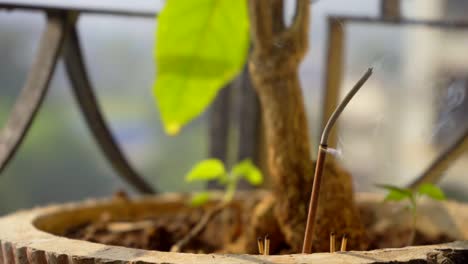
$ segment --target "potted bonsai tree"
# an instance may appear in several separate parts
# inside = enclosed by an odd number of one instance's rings
[[[310,152],[310,142],[301,87],[298,78],[298,68],[308,48],[308,32],[310,1],[298,0],[294,17],[290,25],[286,24],[284,17],[284,0],[269,1],[240,1],[235,3],[226,1],[213,1],[199,13],[189,15],[183,14],[189,6],[198,4],[175,1],[168,2],[159,19],[156,48],[156,62],[158,71],[154,91],[166,131],[170,134],[177,133],[183,125],[204,110],[223,86],[240,72],[245,62],[250,41],[253,48],[248,60],[249,71],[261,103],[261,109],[267,146],[268,174],[271,178],[274,198],[260,202],[259,208],[264,208],[252,221],[253,228],[245,248],[247,252],[255,250],[256,237],[276,231],[268,229],[278,229],[293,252],[300,252],[302,247],[314,167]],[[317,217],[321,220],[313,239],[327,243],[316,243],[316,250],[327,250],[329,231],[333,230],[339,235],[348,234],[351,248],[366,249],[366,239],[354,200],[350,175],[330,161],[325,167],[325,174],[322,188],[323,196]],[[182,35],[186,41],[180,42]],[[272,251],[277,244],[272,244]],[[333,196],[325,195],[332,192]]]

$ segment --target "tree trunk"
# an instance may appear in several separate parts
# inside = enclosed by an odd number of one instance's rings
[[[249,62],[249,67],[254,85],[261,102],[264,129],[268,148],[268,165],[273,187],[274,203],[270,202],[279,228],[287,243],[294,252],[299,252],[302,246],[307,214],[307,209],[315,166],[311,160],[307,121],[302,93],[298,76],[298,70],[300,63],[307,51],[308,42],[309,0],[297,0],[295,17],[290,27],[286,27],[283,21],[283,0],[250,0],[249,4],[253,49]],[[325,251],[328,244],[328,232],[335,231],[339,236],[346,232],[350,237],[350,247],[362,248],[355,243],[362,240],[363,234],[357,211],[354,206],[350,175],[336,168],[333,164],[327,164],[322,186],[315,237],[314,250]],[[266,231],[268,227],[257,229],[257,236]],[[359,235],[354,234],[354,229],[359,230]],[[326,201],[321,198],[332,199]]]

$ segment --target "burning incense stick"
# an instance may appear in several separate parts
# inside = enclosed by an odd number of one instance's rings
[[[323,131],[319,148],[315,171],[314,179],[313,183],[308,215],[305,232],[302,253],[311,253],[312,247],[312,238],[314,230],[314,222],[316,217],[321,179],[326,158],[328,137],[331,130],[336,121],[344,109],[353,97],[369,78],[372,74],[373,70],[370,67],[361,78],[349,92],[343,100],[337,107],[329,119]]]

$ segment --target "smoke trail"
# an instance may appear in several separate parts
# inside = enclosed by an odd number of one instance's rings
[[[466,96],[465,80],[461,79],[452,79],[448,85],[445,95],[441,95],[445,98],[443,98],[439,108],[440,110],[440,114],[439,121],[435,125],[435,127],[431,136],[431,140],[434,140],[434,138],[439,136],[442,130],[452,130],[456,128],[456,122],[454,119],[453,113],[462,105],[465,100]]]
[[[335,157],[336,158],[343,159],[343,156],[342,149],[338,148],[336,149],[328,147],[327,149],[327,153]]]
[[[446,112],[452,112],[458,108],[463,102],[465,100],[466,92],[465,85],[465,81],[459,79],[457,80],[452,81],[447,90],[447,93],[445,105]]]

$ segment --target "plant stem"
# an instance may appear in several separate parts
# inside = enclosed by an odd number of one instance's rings
[[[412,221],[411,232],[408,241],[408,246],[412,246],[414,243],[416,232],[416,223],[417,217],[416,213],[412,213]]]
[[[417,202],[415,197],[413,196],[411,196],[411,218],[412,216],[411,232],[408,241],[408,246],[412,246],[414,243],[416,233],[417,215]]]
[[[232,180],[230,181],[229,181],[226,187],[226,192],[223,198],[223,203],[227,203],[231,201],[233,198],[237,188],[237,180]]]

